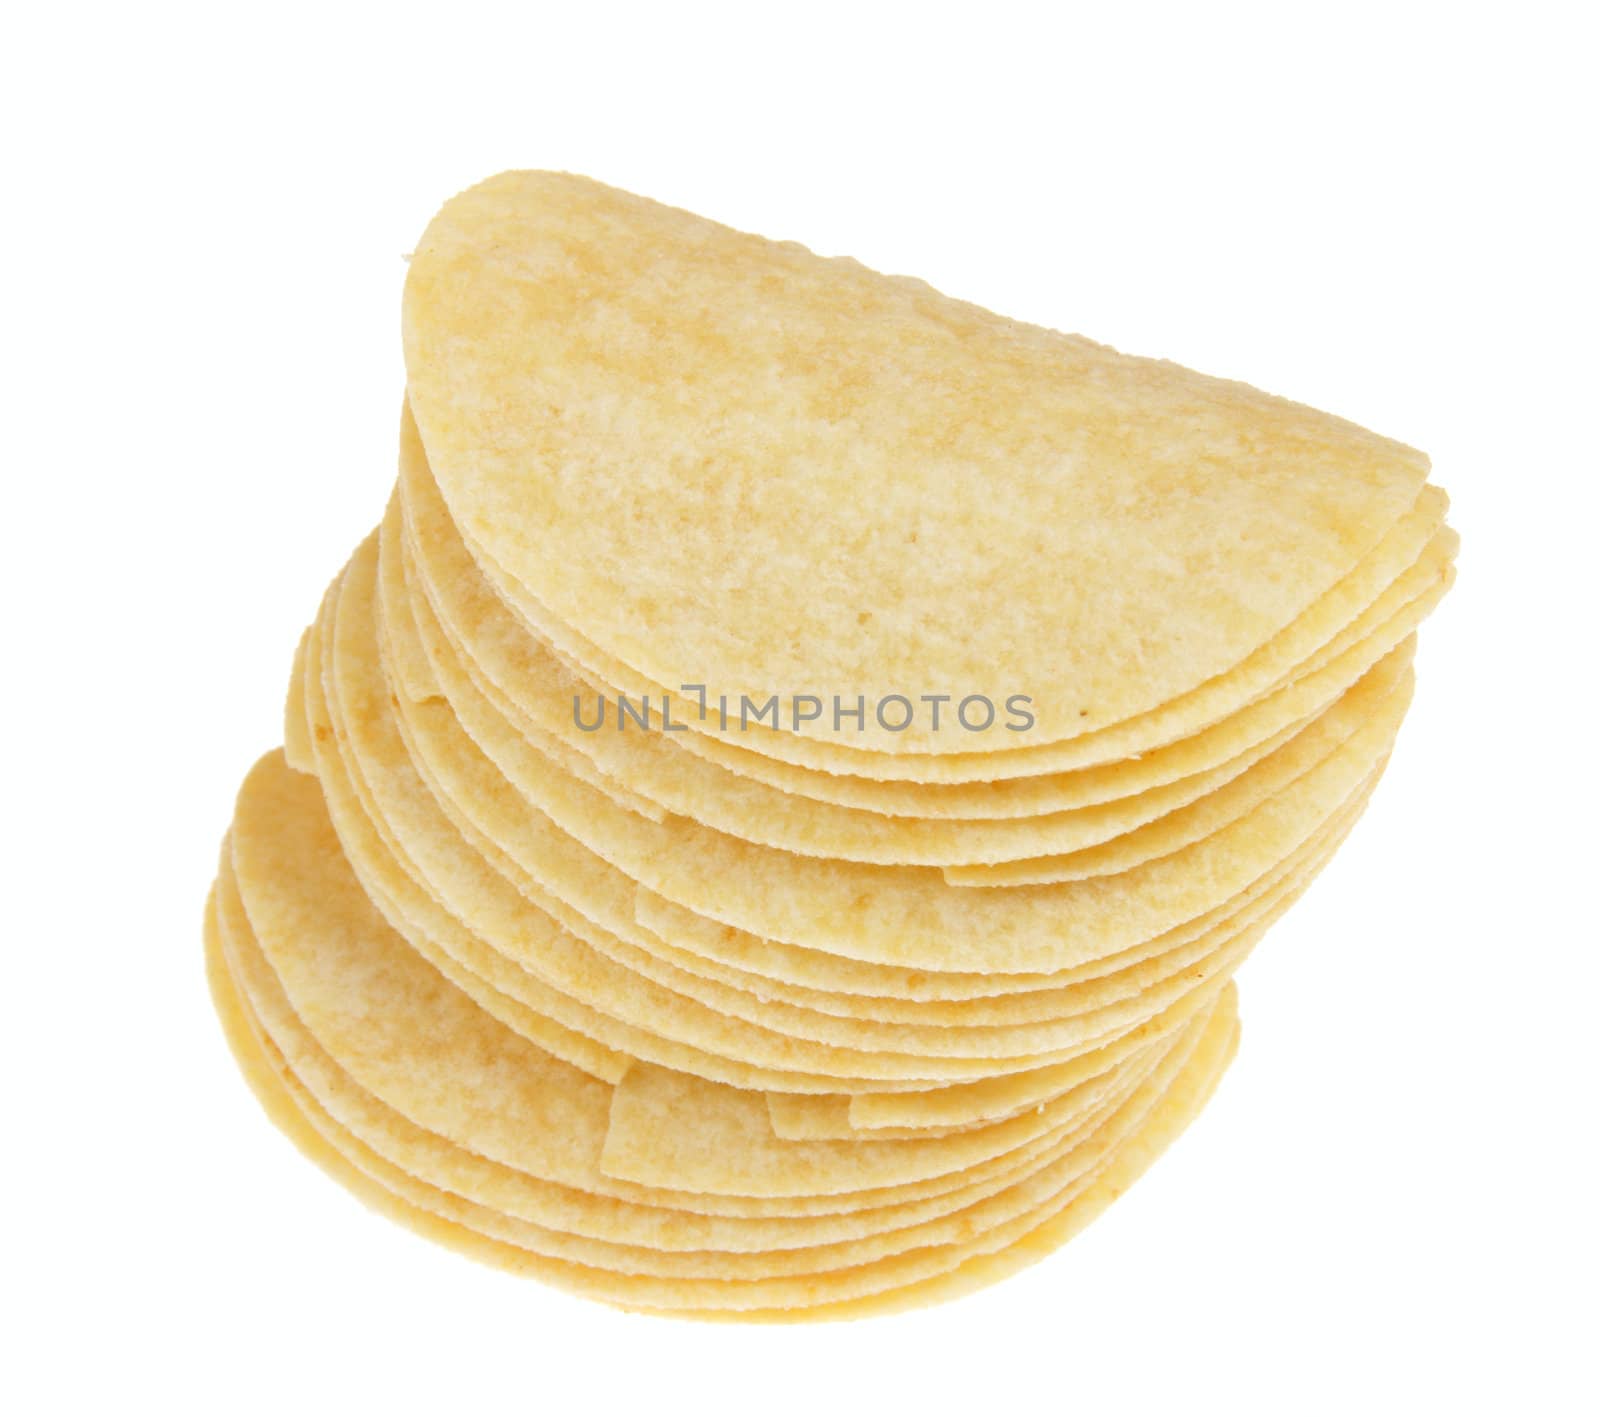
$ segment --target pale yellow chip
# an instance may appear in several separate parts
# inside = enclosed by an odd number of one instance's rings
[[[660,686],[703,681],[714,694],[824,692],[1032,695],[1039,743],[1071,738],[1157,707],[1239,663],[1331,588],[1412,505],[1427,474],[1423,455],[1334,418],[1252,390],[991,315],[911,282],[752,237],[577,177],[511,172],[457,196],[429,224],[409,265],[403,309],[408,389],[429,458],[455,519],[512,582],[614,658]],[[880,732],[872,721],[857,745],[884,753],[956,751],[948,735]],[[1014,733],[964,734],[960,748],[995,752],[1016,746]]]

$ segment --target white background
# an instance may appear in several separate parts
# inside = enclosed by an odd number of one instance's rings
[[[1595,747],[1596,284],[1594,47],[1582,6],[1477,7],[761,6],[468,6],[40,7],[7,20],[0,87],[6,146],[4,249],[5,987],[7,1384],[11,1411],[885,1412],[1595,1410]],[[572,168],[740,226],[906,272],[995,309],[1287,393],[1429,450],[1464,539],[1459,585],[1421,637],[1419,695],[1385,786],[1343,853],[1243,972],[1244,1049],[1210,1110],[1135,1191],[1056,1257],[998,1288],[942,1309],[848,1326],[750,1331],[626,1317],[474,1266],[364,1212],[272,1130],[236,1076],[208,1007],[200,964],[200,909],[237,780],[275,742],[292,647],[329,577],[379,514],[395,467],[402,259],[438,202],[506,166]]]

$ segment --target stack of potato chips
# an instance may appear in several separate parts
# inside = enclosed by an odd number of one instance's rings
[[[309,1155],[370,1204],[470,1255],[630,1309],[748,1318],[837,1317],[941,1299],[1004,1276],[1063,1242],[1125,1189],[1200,1110],[1236,1048],[1235,969],[1346,837],[1382,773],[1411,694],[1415,629],[1449,587],[1456,544],[1422,455],[1334,418],[1231,384],[990,315],[913,282],[764,241],[572,176],[515,173],[447,204],[413,256],[404,303],[407,386],[398,483],[384,519],[333,583],[295,663],[282,750],[262,758],[243,786],[207,917],[211,982],[231,1042],[264,1107]]]

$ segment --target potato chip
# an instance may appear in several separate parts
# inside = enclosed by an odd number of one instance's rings
[[[428,227],[408,267],[403,316],[409,397],[429,460],[455,520],[510,581],[616,659],[659,686],[701,681],[717,694],[788,695],[815,685],[876,700],[887,693],[1030,694],[1039,743],[1072,738],[1156,707],[1236,665],[1336,584],[1413,504],[1427,476],[1424,456],[1336,419],[1258,392],[991,315],[910,282],[749,236],[577,177],[505,173],[451,200]],[[897,736],[870,722],[856,745],[884,753],[937,752],[952,741],[918,725]],[[1003,751],[1015,737],[999,729],[962,735],[966,750]]]

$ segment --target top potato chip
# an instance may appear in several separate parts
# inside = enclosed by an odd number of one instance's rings
[[[1425,456],[1336,418],[1233,384],[992,315],[913,282],[753,237],[575,176],[511,172],[455,197],[431,223],[410,265],[403,310],[409,394],[429,460],[452,515],[491,573],[663,690],[703,684],[711,701],[780,698],[784,728],[879,753],[993,752],[1073,738],[1153,708],[1229,668],[1294,619],[1356,564],[1415,502],[1428,470]],[[986,731],[954,724],[955,704],[971,695],[1000,707]],[[847,709],[803,720],[785,706],[811,694]],[[1003,708],[1014,695],[1029,699],[1027,729]],[[897,694],[911,703],[910,721],[897,703],[884,724],[874,709]],[[936,731],[928,696],[951,695]]]

